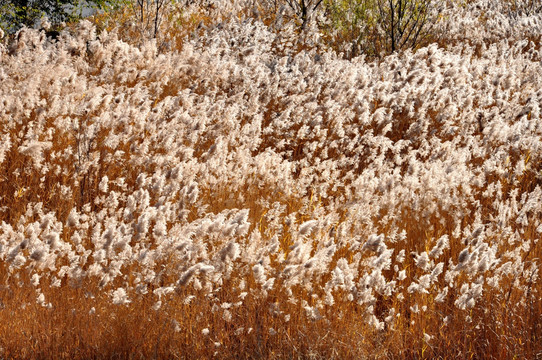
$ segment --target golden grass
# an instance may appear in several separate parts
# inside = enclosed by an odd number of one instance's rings
[[[12,272],[7,264],[1,263],[0,269],[0,359],[145,359],[154,358],[225,359],[238,358],[261,359],[456,359],[489,359],[540,358],[542,351],[542,283],[536,279],[518,286],[513,283],[525,278],[510,276],[500,284],[507,292],[486,289],[477,303],[485,304],[470,312],[458,309],[450,298],[443,303],[436,303],[434,290],[427,294],[409,294],[403,299],[378,295],[374,313],[382,321],[392,308],[400,315],[393,324],[378,331],[366,324],[365,306],[346,300],[346,294],[335,293],[335,306],[326,310],[321,321],[306,316],[302,301],[314,306],[313,294],[322,295],[322,290],[315,286],[311,289],[295,286],[293,295],[287,294],[280,285],[281,277],[267,296],[261,296],[253,278],[243,278],[234,272],[211,298],[186,288],[164,296],[159,312],[152,309],[155,298],[150,287],[148,294],[132,298],[131,304],[113,306],[109,295],[103,291],[96,279],[87,279],[79,284],[71,284],[64,278],[60,287],[51,287],[52,279],[46,276],[41,279],[40,287],[51,309],[36,303],[37,292],[25,270]],[[1,166],[0,194],[8,211],[0,212],[0,220],[15,227],[30,203],[42,202],[44,212],[54,212],[59,220],[65,222],[72,208],[81,209],[91,203],[90,212],[101,208],[96,203],[99,181],[104,175],[112,179],[124,177],[128,188],[136,188],[135,182],[143,167],[128,167],[121,163],[117,166],[97,167],[94,172],[78,173],[78,164],[69,159],[52,158],[50,154],[61,153],[67,147],[76,147],[79,134],[69,131],[55,133],[52,146],[43,163],[61,167],[62,171],[41,181],[41,176],[32,166],[32,160],[16,151],[20,144],[14,144]],[[250,209],[250,223],[264,234],[267,226],[266,209],[262,200],[287,204],[284,216],[305,212],[307,218],[297,217],[297,224],[309,219],[312,213],[325,210],[325,201],[282,194],[272,182],[257,179],[240,189],[236,184],[225,183],[214,189],[200,189],[200,201],[214,213],[233,208]],[[407,256],[404,263],[391,263],[407,270],[406,284],[412,283],[420,273],[409,253],[429,249],[442,234],[452,232],[453,215],[445,212],[424,219],[405,205],[401,217],[395,220],[406,232],[406,239],[395,247],[395,253],[405,249]],[[532,164],[523,176],[511,184],[505,176],[501,180],[505,195],[515,187],[522,193],[541,185],[540,174],[542,162],[525,154],[524,159]],[[175,37],[178,50],[182,47],[182,39],[193,32],[201,22],[212,22],[206,15],[192,15],[190,19],[166,30],[164,38]],[[100,28],[109,29],[132,18],[127,9],[95,19]],[[456,259],[462,246],[460,239],[450,238],[450,247],[443,260]],[[174,270],[175,264],[164,262],[165,273],[161,279],[164,284],[175,282]],[[542,254],[538,245],[525,254],[523,262],[535,264]],[[109,151],[103,144],[106,132],[97,134],[95,151],[106,157]],[[400,117],[401,126],[390,136],[400,139],[413,119]],[[335,254],[330,269],[341,258],[353,258],[355,252],[343,248]],[[122,280],[141,269],[126,267],[114,283],[122,287]],[[223,320],[223,310],[215,307],[226,302],[231,304],[232,321]],[[120,37],[136,41],[138,35],[128,27],[120,29]],[[287,230],[279,240],[286,255],[292,242]],[[241,280],[246,281],[247,296],[240,307],[234,304],[239,301]],[[25,132],[26,121],[11,126],[9,133]],[[59,189],[61,184],[73,189],[71,196],[63,196]],[[537,235],[534,228],[523,235],[526,240],[536,240]],[[175,93],[183,84],[173,84],[162,97]],[[73,236],[73,229],[65,228],[62,234],[66,242]],[[118,146],[129,159],[130,143]],[[230,194],[243,191],[243,201],[231,199]],[[480,207],[490,209],[487,199],[480,198]],[[349,215],[345,209],[337,225],[347,220]],[[280,262],[272,259],[278,275],[282,270]],[[410,308],[414,304],[425,308],[417,313]],[[466,219],[476,211],[464,208]],[[499,254],[512,250],[511,246],[499,249]],[[383,227],[381,232],[387,236],[392,229]],[[305,143],[297,142],[292,146],[301,149]],[[186,297],[192,294],[197,296],[186,303]],[[269,114],[282,109],[270,107]],[[197,210],[189,209],[194,219]],[[83,241],[89,244],[90,232]],[[53,118],[44,125],[52,127]],[[210,334],[204,335],[201,329],[208,329]]]

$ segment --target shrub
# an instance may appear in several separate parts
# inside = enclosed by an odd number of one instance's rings
[[[337,45],[347,45],[346,49],[350,57],[363,54],[378,56],[392,53],[399,50],[410,49],[415,49],[427,43],[431,38],[431,28],[438,18],[438,13],[435,8],[433,0],[330,0],[326,2],[327,12],[330,19],[327,27],[328,37]]]

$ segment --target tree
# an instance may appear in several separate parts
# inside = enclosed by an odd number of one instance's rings
[[[165,7],[172,0],[136,0],[131,3],[134,8],[136,17],[138,21],[141,26],[142,35],[151,32],[152,37],[156,38],[158,34],[159,27]]]
[[[401,49],[417,47],[421,39],[425,37],[428,33],[428,25],[430,20],[432,0],[377,0],[378,16],[382,29],[381,37],[385,46],[385,51],[391,53]]]
[[[291,16],[297,20],[300,24],[301,29],[306,29],[313,15],[324,2],[324,0],[257,0],[256,3],[258,8],[259,8],[265,13],[270,14],[274,17],[280,14],[282,17],[283,10],[287,10]]]
[[[97,8],[103,8],[111,4],[119,2],[118,0],[94,0],[90,1],[78,0],[0,0],[0,27],[4,28],[9,33],[13,33],[23,26],[32,27],[40,18],[47,17],[52,24],[56,25],[62,22],[74,20],[81,16],[76,11],[83,6]]]
[[[296,15],[301,21],[301,25],[303,29],[305,29],[311,17],[312,13],[314,13],[318,7],[322,4],[323,0],[286,0],[286,2]]]
[[[436,0],[326,0],[326,10],[331,21],[327,33],[334,34],[336,43],[350,44],[349,56],[355,56],[362,53],[372,56],[380,56],[409,48],[415,49],[422,45],[431,35],[431,28],[438,18],[438,12],[435,7]]]

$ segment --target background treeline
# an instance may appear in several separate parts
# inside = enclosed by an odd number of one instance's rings
[[[287,24],[295,24],[300,38],[306,38],[306,34],[315,32],[323,39],[325,44],[351,58],[360,55],[378,57],[406,49],[416,49],[440,40],[442,33],[434,27],[444,16],[443,9],[452,2],[460,6],[469,6],[465,1],[463,5],[459,0],[442,1],[428,0],[249,0],[242,2],[231,2],[244,8],[244,16],[258,18],[277,32]],[[203,9],[214,9],[218,3],[212,0],[103,0],[88,1],[74,0],[0,0],[0,26],[6,33],[14,35],[22,26],[58,30],[67,22],[76,21],[93,10],[106,23],[110,24],[136,21],[140,36],[144,38],[155,38],[160,36],[160,27],[164,17],[171,17],[173,12],[182,12],[189,6],[199,5]],[[507,0],[500,4],[507,16],[515,19],[520,15],[538,14],[542,13],[542,6],[537,0]],[[205,24],[205,16],[199,19],[199,25]],[[179,22],[176,24],[186,27],[187,23]]]

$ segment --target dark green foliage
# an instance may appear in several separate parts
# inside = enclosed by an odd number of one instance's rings
[[[52,25],[57,25],[63,22],[72,21],[80,17],[82,7],[105,8],[120,2],[117,0],[95,0],[86,2],[81,0],[0,0],[0,27],[9,33],[13,33],[24,26],[33,27],[39,19],[46,17]]]

